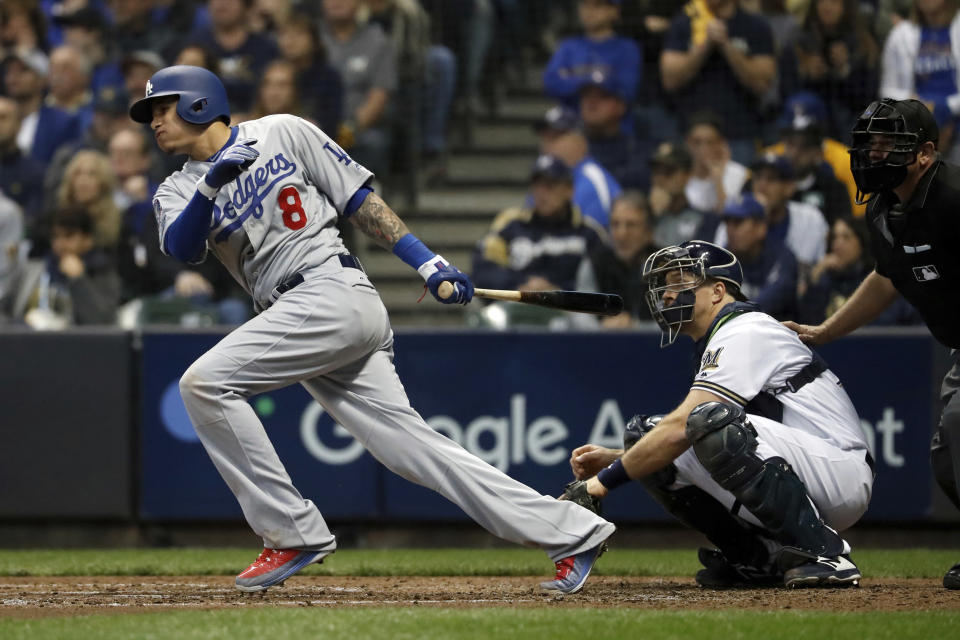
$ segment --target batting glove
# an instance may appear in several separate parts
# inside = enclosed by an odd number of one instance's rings
[[[208,187],[218,190],[235,179],[242,173],[248,169],[259,156],[259,152],[251,146],[258,142],[254,139],[245,139],[238,141],[222,153],[220,157],[206,174],[204,181]]]
[[[426,286],[435,299],[444,304],[466,304],[471,301],[474,293],[474,285],[467,275],[448,263],[442,257],[438,256],[429,267],[433,269],[433,273],[426,278]],[[438,292],[438,288],[442,282],[450,282],[454,287],[454,292],[448,298],[442,298]],[[420,270],[423,276],[423,268],[429,265],[423,265]]]

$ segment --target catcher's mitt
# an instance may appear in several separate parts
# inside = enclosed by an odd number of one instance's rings
[[[586,487],[587,482],[583,480],[574,480],[566,485],[564,492],[558,499],[571,501],[593,512],[598,515],[601,515],[601,499],[595,497],[589,494]]]

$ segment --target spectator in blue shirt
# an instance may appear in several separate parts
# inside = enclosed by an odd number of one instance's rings
[[[646,191],[650,186],[650,171],[646,162],[651,150],[648,143],[636,135],[624,131],[621,126],[622,119],[629,110],[629,103],[624,89],[617,83],[616,78],[596,70],[587,80],[580,92],[580,111],[584,130],[589,143],[589,152],[599,163],[613,175],[622,188]]]
[[[744,192],[740,198],[728,204],[722,214],[727,233],[726,247],[736,255],[742,266],[744,278],[741,290],[750,300],[756,302],[762,310],[780,320],[795,317],[798,280],[798,266],[795,256],[781,243],[768,242],[767,237],[767,223],[765,209],[750,192]]]
[[[36,159],[22,152],[16,144],[16,138],[21,122],[16,102],[8,97],[0,96],[0,191],[17,203],[22,211],[27,228],[40,217],[43,209],[43,165]]]
[[[604,227],[608,225],[610,213],[613,203],[622,190],[616,178],[590,156],[588,140],[581,129],[582,123],[576,113],[570,109],[558,106],[547,111],[543,120],[536,123],[535,127],[540,137],[540,149],[541,153],[559,157],[573,171],[574,203],[582,210],[583,214],[591,218]]]
[[[705,108],[728,115],[726,133],[734,160],[749,165],[753,160],[763,118],[760,101],[775,79],[776,64],[772,31],[764,18],[740,10],[737,0],[691,0],[673,21],[666,37],[661,60],[662,81],[665,91],[672,96],[680,117],[685,120],[692,114]]]
[[[550,61],[544,74],[544,86],[547,94],[570,108],[578,108],[579,91],[595,71],[614,77],[628,104],[632,104],[641,80],[641,55],[637,44],[630,39],[617,36],[614,27],[619,17],[621,0],[579,0],[579,16],[585,34],[562,41]],[[622,124],[625,131],[632,132],[633,123],[629,110],[623,115]]]

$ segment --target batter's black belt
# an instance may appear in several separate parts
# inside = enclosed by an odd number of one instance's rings
[[[276,302],[279,297],[285,293],[303,283],[304,279],[302,273],[297,273],[274,288],[270,295],[268,306]],[[343,267],[357,269],[363,271],[362,263],[356,257],[350,254],[339,254],[337,257]]]

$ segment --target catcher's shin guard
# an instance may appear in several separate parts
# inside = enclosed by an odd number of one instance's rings
[[[764,566],[768,559],[767,549],[756,535],[732,516],[723,505],[700,488],[692,485],[674,489],[668,488],[676,481],[677,468],[671,464],[656,472],[638,479],[653,498],[669,513],[686,525],[706,535],[709,540],[721,550],[726,558],[733,562],[756,567]],[[630,448],[655,426],[663,416],[645,416],[635,415],[625,427],[624,442],[625,451]]]
[[[756,455],[757,435],[741,407],[721,402],[707,402],[696,407],[687,420],[686,437],[692,444],[696,456],[717,483],[730,492],[756,517],[774,540],[791,549],[781,556],[781,568],[786,569],[817,556],[833,557],[844,553],[844,540],[821,520],[801,480],[786,461],[778,457],[762,460]]]

